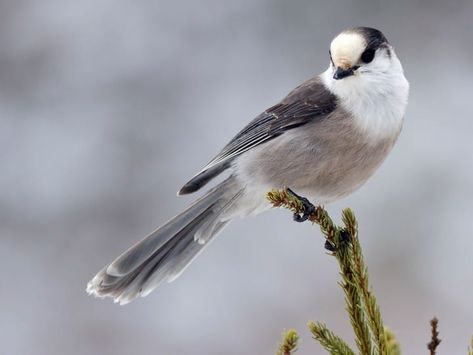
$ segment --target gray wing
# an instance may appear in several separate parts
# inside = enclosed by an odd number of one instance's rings
[[[197,191],[212,179],[231,166],[232,161],[241,154],[282,134],[286,131],[305,124],[312,121],[325,117],[335,109],[337,104],[336,98],[324,85],[319,77],[315,77],[302,84],[290,93],[279,103],[268,109],[258,116],[251,122],[230,141],[214,159],[213,159],[179,191],[179,195],[187,194]]]

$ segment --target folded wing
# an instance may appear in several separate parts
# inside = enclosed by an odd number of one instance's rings
[[[179,191],[179,195],[188,194],[197,191],[212,179],[231,166],[232,161],[241,154],[282,134],[286,131],[313,121],[323,119],[337,107],[336,98],[324,85],[318,76],[307,81],[296,88],[279,103],[264,111],[251,122],[230,141],[215,158],[211,161]]]

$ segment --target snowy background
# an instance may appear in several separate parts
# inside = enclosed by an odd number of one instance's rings
[[[234,222],[178,280],[123,308],[85,295],[85,284],[98,270],[139,239],[185,207],[194,197],[177,198],[174,193],[198,170],[246,123],[305,79],[324,70],[328,64],[328,44],[344,28],[359,25],[379,27],[398,50],[412,88],[404,130],[393,153],[372,179],[351,197],[327,207],[337,218],[341,207],[350,206],[356,211],[361,227],[360,234],[373,283],[386,322],[397,335],[406,354],[423,354],[429,339],[429,321],[435,314],[440,320],[441,354],[465,354],[473,328],[473,230],[470,225],[473,213],[473,87],[473,1],[405,0],[312,1],[308,0],[176,1],[115,1],[7,0],[0,2],[0,340],[2,354],[144,354],[273,354],[283,328],[297,328],[303,338],[298,354],[322,354],[322,350],[311,338],[305,326],[309,319],[324,321],[341,335],[351,340],[352,332],[344,311],[342,291],[336,286],[338,268],[334,259],[325,255],[322,238],[317,228],[293,223],[287,211],[273,211],[252,219]]]

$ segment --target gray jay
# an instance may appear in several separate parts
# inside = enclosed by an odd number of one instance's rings
[[[111,297],[120,304],[125,304],[140,296],[146,296],[163,281],[171,282],[177,278],[190,263],[234,218],[257,214],[271,207],[265,196],[270,189],[289,187],[313,201],[322,204],[344,197],[360,187],[382,163],[392,148],[400,133],[407,102],[409,85],[403,73],[403,69],[394,49],[380,31],[372,28],[358,27],[345,30],[333,39],[330,46],[330,65],[325,72],[306,81],[292,91],[281,101],[260,114],[232,139],[216,157],[212,160],[179,191],[179,195],[194,193],[227,169],[230,176],[214,187],[184,211],[133,246],[100,271],[87,285],[88,293],[101,297]]]

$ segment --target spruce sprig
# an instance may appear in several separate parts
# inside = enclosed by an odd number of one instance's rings
[[[330,330],[323,323],[310,321],[308,324],[308,327],[313,336],[326,350],[332,354],[337,355],[355,355],[355,354],[344,340],[337,336]]]
[[[355,269],[356,284],[358,285],[357,290],[361,291],[363,301],[370,329],[375,341],[379,354],[389,354],[386,344],[385,329],[377,301],[373,293],[371,292],[368,281],[368,270],[365,265],[361,246],[358,237],[358,227],[356,219],[352,210],[350,209],[344,209],[342,215],[342,220],[346,227],[348,232],[352,237],[351,249],[352,255],[352,262]]]
[[[360,353],[364,355],[380,354],[387,355],[387,353],[373,352],[373,347],[372,337],[363,300],[363,292],[360,291],[359,281],[368,276],[356,274],[358,270],[355,266],[353,255],[353,244],[358,243],[357,232],[357,226],[355,218],[351,210],[344,210],[343,217],[345,227],[340,227],[336,226],[326,211],[321,206],[317,206],[312,213],[308,216],[308,220],[319,225],[320,228],[326,239],[326,246],[336,258],[339,264],[340,269],[340,273],[342,280],[340,284],[344,291],[346,307],[355,335],[355,341]],[[276,207],[284,207],[290,210],[294,213],[300,214],[304,213],[304,205],[299,199],[287,189],[282,191],[276,190],[272,190],[267,196],[269,201]],[[323,331],[316,338],[327,351],[332,354],[344,354],[348,350],[354,353],[345,342],[343,347],[338,347],[341,342],[327,342],[328,338],[321,336],[327,333],[328,329],[324,326],[318,328]],[[363,258],[359,258],[360,267],[364,270]],[[383,330],[382,336],[384,340],[384,328],[382,322],[378,327]],[[359,246],[357,250],[362,250]],[[317,324],[322,325],[319,323],[310,323]],[[330,334],[334,335],[330,330]]]
[[[280,344],[279,345],[276,355],[290,355],[294,353],[297,349],[297,345],[298,343],[299,337],[297,333],[294,329],[290,329],[290,330],[284,332],[283,334],[283,338]]]
[[[389,328],[385,327],[384,331],[386,342],[386,346],[388,354],[393,355],[401,355],[400,345],[394,335]]]
[[[365,264],[361,246],[358,237],[358,225],[354,213],[349,209],[344,209],[342,213],[343,226],[335,225],[325,209],[321,205],[310,209],[310,214],[305,214],[306,198],[305,203],[289,189],[283,190],[273,190],[266,195],[274,207],[284,207],[296,214],[307,216],[307,220],[318,224],[326,240],[324,245],[336,259],[339,265],[341,280],[340,284],[345,294],[345,304],[355,336],[355,341],[360,355],[401,355],[400,346],[391,330],[385,327],[377,301],[369,283],[368,269]],[[315,339],[332,355],[354,355],[355,353],[346,342],[329,329],[324,323],[310,321],[307,326]],[[285,336],[279,348],[278,355],[290,354],[296,348],[298,337],[296,332],[291,329]],[[437,348],[440,343],[440,339],[438,339],[437,320],[433,319],[431,323],[432,329],[432,337],[428,347],[431,354],[435,354]],[[473,355],[473,336],[467,354]]]

